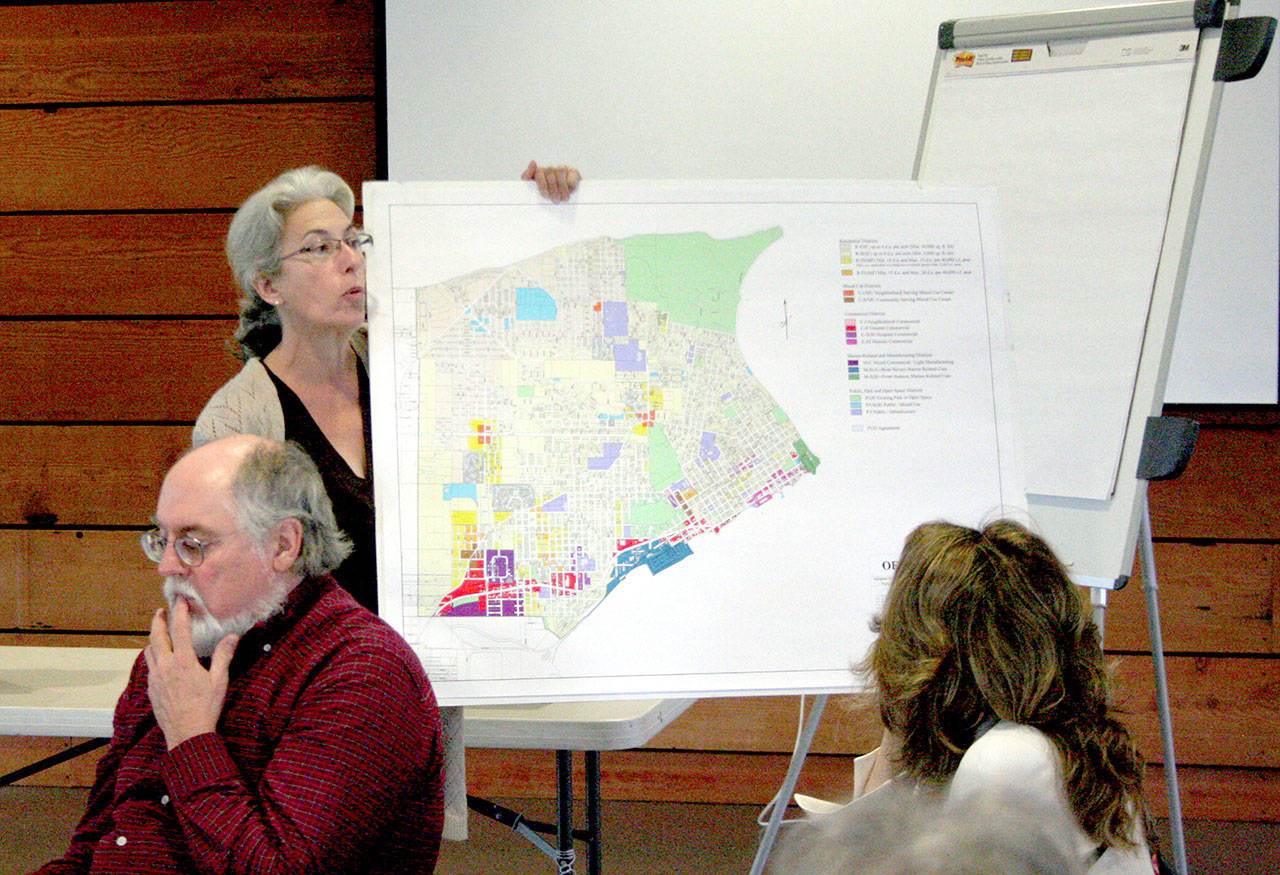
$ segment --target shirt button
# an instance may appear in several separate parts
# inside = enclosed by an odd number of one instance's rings
[[[127,844],[128,840],[124,835],[119,835],[116,840],[116,845],[122,847]]]
[[[167,795],[163,795],[160,800],[161,805],[168,805],[170,801],[170,797]]]
[[[270,652],[272,648],[271,644],[268,643],[263,645],[263,648],[262,648],[264,652]]]

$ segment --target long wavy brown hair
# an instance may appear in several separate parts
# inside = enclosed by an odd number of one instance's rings
[[[1135,818],[1145,816],[1141,787],[1142,763],[1127,730],[1117,717],[1097,631],[1079,591],[1047,544],[1015,521],[998,521],[978,530],[942,522],[925,523],[908,536],[882,613],[872,624],[878,636],[865,665],[875,678],[882,721],[903,742],[898,766],[918,781],[939,784],[948,780],[985,723],[1003,719],[1037,728],[1052,740],[1061,756],[1068,799],[1084,830],[1099,844],[1133,847]]]

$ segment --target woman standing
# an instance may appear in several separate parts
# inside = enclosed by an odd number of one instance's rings
[[[333,575],[362,605],[377,611],[369,393],[367,365],[365,254],[373,239],[353,224],[354,194],[338,175],[314,166],[286,171],[247,199],[233,217],[226,241],[227,258],[242,292],[239,327],[234,335],[245,363],[240,372],[214,394],[197,419],[192,444],[199,445],[227,435],[247,432],[299,443],[319,467],[338,522],[353,544],[352,553]],[[579,174],[569,167],[541,167],[532,161],[521,177],[536,182],[543,195],[554,201],[565,200],[577,186]]]
[[[241,292],[239,324],[235,334],[244,364],[240,372],[214,394],[195,422],[193,446],[237,433],[255,433],[277,441],[296,441],[316,463],[333,505],[336,521],[352,543],[352,552],[332,575],[360,604],[377,613],[373,483],[367,355],[365,254],[373,239],[353,224],[354,194],[337,174],[310,165],[285,172],[248,198],[239,208],[228,231],[225,252]],[[440,718],[446,748],[445,839],[466,838],[466,808],[461,708],[441,708]],[[521,178],[535,182],[543,195],[556,203],[569,198],[581,178],[570,167],[542,167],[531,161]]]

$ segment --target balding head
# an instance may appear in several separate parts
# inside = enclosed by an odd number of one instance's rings
[[[277,610],[290,590],[304,577],[328,572],[343,560],[350,548],[334,521],[332,508],[315,465],[299,447],[249,435],[238,435],[203,445],[183,456],[170,470],[162,483],[155,519],[161,551],[158,561],[170,603],[181,597],[189,603],[196,628],[208,626],[208,641],[215,643],[222,630],[241,631]]]
[[[162,494],[171,483],[182,489],[199,491],[212,501],[232,497],[232,488],[238,472],[247,458],[256,450],[279,450],[282,445],[259,436],[248,434],[239,434],[208,443],[187,452],[174,464],[164,478],[161,489]]]

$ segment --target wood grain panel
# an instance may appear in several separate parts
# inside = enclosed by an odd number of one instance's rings
[[[638,750],[601,753],[602,785],[604,799],[764,805],[777,792],[787,771],[789,756],[777,754],[677,752]],[[1280,822],[1280,771],[1218,768],[1180,767],[1178,773],[1185,818]],[[540,799],[554,798],[556,784],[554,754],[543,751],[472,749],[467,750],[467,791],[483,796]],[[798,792],[829,799],[843,799],[849,796],[853,767],[851,756],[812,755],[807,758],[797,786]],[[1158,817],[1168,816],[1162,769],[1153,765],[1147,772],[1146,794],[1152,813]],[[583,786],[581,757],[575,759],[575,786]]]
[[[145,558],[138,543],[137,531],[5,530],[0,531],[0,629],[104,630],[146,633],[153,611],[161,605],[160,582],[155,565]]]
[[[708,750],[775,753],[788,750],[793,746],[800,721],[799,696],[709,698],[698,700],[683,714],[645,745],[647,749]],[[872,749],[879,743],[881,727],[870,696],[831,696],[810,749],[813,754],[845,754],[862,753]]]
[[[36,422],[52,420],[193,421],[211,394],[239,368],[227,345],[235,324],[231,320],[135,321],[0,322],[0,359],[12,363],[9,378],[0,381],[0,421]]]
[[[1280,737],[1280,659],[1247,658],[1174,657],[1166,660],[1175,753],[1179,764],[1280,769],[1280,749],[1275,740]],[[1127,713],[1126,722],[1147,762],[1163,762],[1152,660],[1148,657],[1121,657],[1117,666],[1118,701]]]
[[[0,774],[23,768],[49,756],[55,755],[89,739],[75,738],[16,736],[0,736]],[[92,785],[97,764],[107,750],[103,747],[26,778],[18,785],[77,787],[87,787]]]
[[[0,646],[83,647],[141,650],[148,642],[148,636],[141,634],[56,633],[33,631],[24,632],[0,632]]]
[[[1203,405],[1187,404],[1165,404],[1161,414],[1165,416],[1188,418],[1196,421],[1202,428],[1215,427],[1280,427],[1280,405],[1269,405],[1247,406],[1207,404]]]
[[[1267,822],[1280,822],[1280,771],[1178,766],[1177,775],[1184,819]],[[1147,771],[1144,789],[1149,808],[1153,816],[1167,818],[1169,813],[1165,774],[1160,766],[1150,766]]]
[[[1213,427],[1201,429],[1192,460],[1183,475],[1177,480],[1152,482],[1149,489],[1153,536],[1157,538],[1198,539],[1235,538],[1280,540],[1280,491],[1275,487],[1280,481],[1280,428],[1223,428]]]
[[[303,164],[322,164],[347,179],[359,193],[359,183],[376,173],[376,127],[373,101],[309,104],[69,108],[52,112],[22,109],[0,110],[0,202],[0,211],[79,210],[200,209],[237,206],[249,193],[283,170]]]
[[[185,426],[0,426],[0,525],[72,526],[145,525],[150,518],[164,473],[189,444],[191,429]]]
[[[224,256],[224,239],[232,217],[227,213],[110,214],[0,216],[0,262],[16,266],[6,274],[7,293],[0,301],[0,317],[131,316],[226,316],[238,313],[238,290]],[[245,185],[246,197],[257,181]]]
[[[1176,752],[1180,763],[1223,766],[1280,768],[1280,751],[1273,742],[1280,734],[1280,660],[1266,659],[1176,657],[1167,661]],[[701,699],[645,747],[659,749],[777,753],[792,749],[799,719],[797,696]],[[1117,692],[1127,722],[1143,755],[1151,762],[1162,761],[1152,659],[1142,655],[1117,659]],[[814,754],[850,754],[868,751],[877,744],[880,732],[876,715],[866,707],[866,698],[832,696],[811,749]]]
[[[237,290],[222,250],[230,215],[214,213],[162,215],[132,214],[0,216],[0,261],[13,267],[6,272],[6,293],[0,301],[0,316],[30,316],[227,315],[237,313]],[[242,195],[251,193],[249,183]]]
[[[160,101],[373,95],[375,30],[372,2],[362,0],[213,0],[202,2],[79,4],[0,7],[0,104]]]
[[[607,800],[658,801],[764,805],[780,787],[789,761],[787,756],[732,753],[679,753],[641,750],[602,753],[602,796]],[[1178,768],[1184,818],[1272,822],[1280,821],[1280,771],[1190,767]],[[467,791],[487,798],[554,799],[556,790],[554,754],[548,751],[471,749],[467,751]],[[813,755],[806,760],[797,791],[829,800],[847,798],[853,765],[850,757]],[[70,747],[83,739],[17,737],[0,737],[0,772],[18,768]],[[89,786],[102,751],[95,751],[25,780],[22,784],[48,786]],[[1153,816],[1167,817],[1163,770],[1155,765],[1147,772],[1146,793]],[[581,756],[575,758],[575,787],[584,787]]]
[[[1280,629],[1277,625],[1277,569],[1280,564],[1280,546],[1267,544],[1197,544],[1159,543],[1155,545],[1159,605],[1164,651],[1185,652],[1261,654],[1280,654]],[[1151,650],[1140,568],[1136,567],[1134,576],[1124,590],[1109,595],[1105,635],[1108,650]]]

